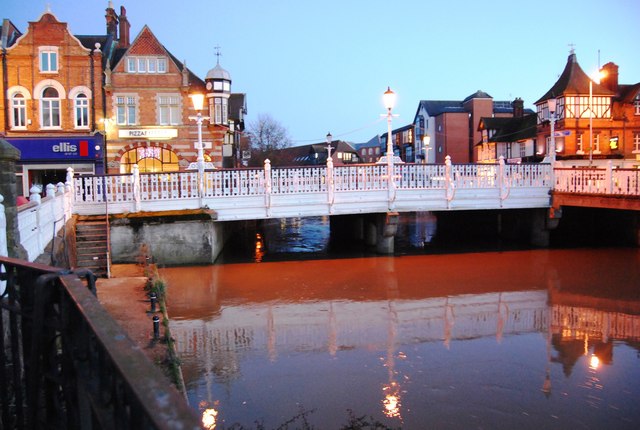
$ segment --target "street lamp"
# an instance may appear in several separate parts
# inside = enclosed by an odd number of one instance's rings
[[[556,118],[555,114],[557,102],[557,99],[553,98],[549,98],[547,102],[549,112],[550,128],[550,142],[548,150],[549,159],[552,169],[553,169],[556,160],[555,129],[555,122]]]
[[[332,158],[331,155],[331,148],[332,150],[331,142],[332,144],[333,137],[330,132],[326,134],[327,148],[327,161],[328,161]]]
[[[603,71],[599,71],[594,79],[589,78],[589,133],[590,137],[589,148],[589,165],[593,164],[592,163],[593,149],[593,80],[595,79],[597,84],[600,84],[600,79],[606,75]]]
[[[198,181],[199,195],[202,199],[204,195],[204,176],[205,164],[202,137],[202,124],[204,120],[209,120],[209,117],[202,115],[202,112],[204,100],[204,94],[192,94],[191,96],[194,109],[196,110],[197,114],[196,116],[189,116],[189,120],[195,120],[198,127],[197,156]]]
[[[393,178],[393,160],[394,156],[392,138],[392,109],[394,108],[396,99],[396,94],[388,87],[387,91],[384,92],[383,97],[383,101],[384,105],[387,110],[387,123],[388,127],[387,134],[387,150],[386,154],[387,160],[388,188],[389,198],[390,202],[393,198],[394,179]]]
[[[426,133],[423,137],[423,150],[425,155],[424,162],[427,163],[429,162],[429,158],[430,142],[430,136]]]

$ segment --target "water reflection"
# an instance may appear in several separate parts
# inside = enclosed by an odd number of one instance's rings
[[[162,269],[169,286],[169,313],[192,404],[219,402],[217,420],[228,426],[236,422],[247,424],[259,420],[274,428],[300,413],[300,406],[318,411],[307,418],[320,428],[338,428],[346,423],[346,409],[368,415],[390,427],[495,428],[604,427],[630,428],[640,417],[635,405],[640,396],[638,352],[640,348],[640,255],[638,250],[615,249],[595,251],[540,251],[323,260]],[[579,272],[564,264],[568,261],[590,261]]]

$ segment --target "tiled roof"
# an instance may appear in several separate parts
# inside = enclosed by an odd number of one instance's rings
[[[515,142],[536,137],[537,125],[537,114],[530,114],[522,117],[508,118],[483,118],[483,121],[490,120],[498,127],[485,127],[488,128],[497,129],[496,133],[488,140],[492,142]]]
[[[536,105],[545,101],[551,98],[556,98],[565,94],[576,95],[589,93],[589,83],[591,80],[587,74],[582,70],[577,61],[575,53],[571,53],[568,58],[565,68],[557,81],[540,99],[535,102]],[[592,88],[592,93],[600,95],[608,95],[613,96],[616,94],[604,87],[594,82]]]

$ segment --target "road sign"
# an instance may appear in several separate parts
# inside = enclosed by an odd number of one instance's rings
[[[571,131],[569,130],[563,130],[559,131],[555,131],[554,133],[554,137],[562,137],[571,135]]]

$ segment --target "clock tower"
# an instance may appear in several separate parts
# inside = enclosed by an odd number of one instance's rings
[[[216,48],[217,63],[215,67],[208,72],[205,78],[206,90],[206,97],[208,102],[210,121],[211,124],[220,125],[228,125],[228,110],[229,100],[231,93],[231,78],[229,73],[219,65],[219,59],[220,55],[219,48]]]

